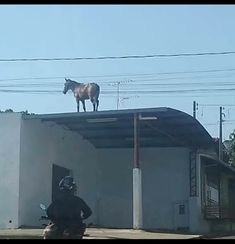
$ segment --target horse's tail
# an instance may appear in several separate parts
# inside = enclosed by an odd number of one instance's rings
[[[91,86],[89,87],[91,88],[89,96],[91,101],[93,104],[93,111],[98,111],[99,102],[100,86],[98,84],[94,83],[90,83]]]
[[[97,98],[97,100],[100,93],[100,86],[97,84],[96,83],[97,87],[97,96],[98,94]]]
[[[96,87],[96,98],[98,99],[100,92],[100,86],[96,83],[91,83],[92,85]]]

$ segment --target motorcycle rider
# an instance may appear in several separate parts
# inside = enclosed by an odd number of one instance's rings
[[[82,237],[83,233],[81,233],[85,231],[85,225],[83,222],[83,220],[91,216],[92,211],[85,201],[79,197],[75,195],[77,188],[76,184],[74,181],[72,176],[66,176],[60,181],[59,185],[60,193],[59,197],[52,202],[47,209],[47,216],[53,223],[46,227],[44,231],[44,239],[56,238],[62,238],[76,236],[76,235]]]

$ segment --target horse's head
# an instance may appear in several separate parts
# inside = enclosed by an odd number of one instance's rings
[[[71,84],[70,86],[71,82],[71,81],[72,80],[68,79],[65,78],[64,88],[63,93],[66,94],[67,92],[71,87],[70,88]]]

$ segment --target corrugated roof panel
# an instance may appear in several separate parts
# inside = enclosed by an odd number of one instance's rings
[[[92,143],[97,148],[122,148],[133,147],[134,129],[134,115],[139,114],[140,118],[139,123],[140,127],[139,131],[140,143],[140,147],[198,147],[209,148],[214,146],[214,142],[212,138],[203,126],[193,117],[181,111],[165,107],[161,107],[159,108],[133,109],[90,112],[83,112],[51,114],[29,115],[23,115],[23,119],[40,119],[43,121],[52,121],[60,125],[65,126],[71,130],[77,132]]]

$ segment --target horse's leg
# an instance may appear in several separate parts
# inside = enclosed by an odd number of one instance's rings
[[[90,98],[90,100],[93,105],[93,111],[96,111],[95,107],[96,103],[94,99],[95,98]]]
[[[77,112],[79,112],[79,99],[76,99],[77,103]]]
[[[96,111],[98,111],[99,101],[97,97],[96,104]]]
[[[85,101],[86,100],[81,100],[82,104],[83,104],[83,108],[84,112],[86,112]]]

